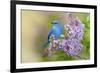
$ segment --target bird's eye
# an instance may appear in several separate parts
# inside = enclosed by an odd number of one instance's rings
[[[59,24],[56,22],[51,22],[51,24]]]
[[[56,24],[57,24],[57,22],[53,23]]]

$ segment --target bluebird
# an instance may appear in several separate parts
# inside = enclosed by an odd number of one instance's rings
[[[59,21],[58,20],[54,20],[52,23],[53,25],[51,29],[49,30],[48,37],[48,41],[50,41],[50,37],[53,37],[54,35],[54,38],[59,39],[61,35],[62,31],[62,27]]]
[[[57,20],[55,20],[51,23],[53,24],[48,33],[47,42],[42,46],[46,47],[50,42],[50,38],[53,37],[56,39],[59,39],[62,33],[62,27],[59,21]]]

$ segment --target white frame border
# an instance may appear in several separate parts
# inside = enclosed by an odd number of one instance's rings
[[[16,8],[16,69],[20,69],[21,67],[21,69],[28,68],[33,68],[48,67],[63,66],[68,66],[77,65],[81,65],[94,64],[94,9],[79,8],[64,7],[59,7],[47,6],[43,6],[29,5],[18,5],[17,3]],[[21,49],[20,47],[21,45],[20,39],[21,41],[20,32],[21,34],[20,30],[21,32],[20,28],[20,24],[21,20],[20,16],[21,14],[20,13],[21,9],[38,10],[53,11],[65,11],[69,12],[67,11],[72,12],[86,12],[90,13],[90,21],[91,19],[90,24],[90,60],[83,60],[79,61],[81,60],[75,61],[64,61],[50,62],[46,62],[32,63],[21,63],[21,51],[20,53]]]

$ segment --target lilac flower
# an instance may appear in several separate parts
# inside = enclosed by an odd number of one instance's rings
[[[59,48],[62,48],[65,52],[67,54],[71,56],[75,56],[79,54],[80,50],[84,47],[83,46],[80,42],[79,40],[72,38],[74,39],[63,39],[59,44]]]
[[[58,49],[59,39],[52,38],[52,39],[49,45],[48,52],[48,56],[51,56],[52,54],[53,53]]]
[[[83,36],[83,30],[84,26],[78,18],[74,18],[76,19],[72,19],[69,23],[64,26],[67,33],[67,36],[64,36],[68,38],[62,40],[59,44],[59,48],[62,48],[65,52],[66,53],[71,56],[74,56],[79,54],[79,52],[83,47],[83,46],[80,41],[82,40]]]
[[[83,34],[83,30],[84,26],[78,18],[71,20],[69,23],[64,26],[66,31],[68,31],[67,36],[65,37],[71,38],[75,38],[81,40],[82,40]]]

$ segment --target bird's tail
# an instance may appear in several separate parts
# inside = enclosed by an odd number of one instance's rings
[[[44,57],[48,56],[49,52],[47,48],[50,42],[49,41],[47,42],[43,45],[42,44],[41,50],[43,50],[42,56]]]
[[[47,49],[50,42],[48,41],[46,42],[39,47],[37,49],[42,53],[40,54],[44,57],[48,55],[48,49]]]
[[[48,41],[44,44],[43,44],[41,48],[47,48],[47,46],[48,46],[50,42]]]

